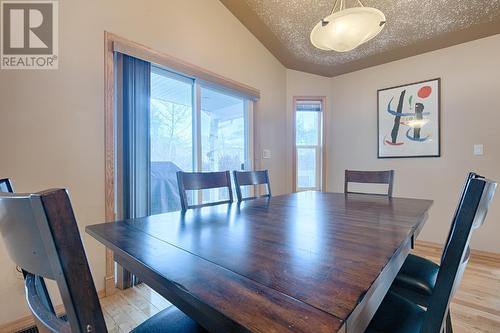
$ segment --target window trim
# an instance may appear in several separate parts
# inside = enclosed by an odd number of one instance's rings
[[[326,191],[326,121],[327,117],[326,98],[325,96],[293,96],[292,109],[292,145],[293,149],[292,156],[292,190],[293,192],[309,190],[318,190],[318,188],[297,188],[297,154],[296,133],[296,108],[298,103],[304,101],[317,101],[321,103],[321,108],[320,145],[310,147],[317,147],[320,156],[317,156],[317,162],[320,167],[319,174],[320,179],[319,186],[319,191]],[[301,145],[300,147],[306,148],[308,145]]]
[[[253,100],[258,100],[260,97],[260,91],[253,87],[236,81],[213,72],[170,55],[156,51],[144,45],[131,41],[108,32],[105,32],[106,38],[110,40],[112,51],[130,55],[130,56],[163,66],[187,76],[211,83],[228,89],[237,91]]]

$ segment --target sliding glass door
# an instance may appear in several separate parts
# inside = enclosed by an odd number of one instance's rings
[[[137,58],[116,52],[115,57],[116,104],[115,133],[115,149],[116,219],[138,218],[149,215],[181,210],[176,172],[238,170],[251,168],[252,142],[252,103],[250,99],[232,91],[166,69]],[[212,192],[188,193],[190,204],[227,197],[227,193],[217,190]],[[139,281],[125,269],[116,266],[116,280],[118,288],[128,288]]]
[[[176,175],[176,171],[217,171],[251,169],[250,153],[251,149],[250,128],[250,103],[247,99],[230,92],[200,83],[190,78],[153,66],[151,73],[150,135],[151,163],[150,175],[151,179],[151,214],[180,210],[180,205]],[[191,194],[188,199],[194,203],[225,199],[228,191],[220,190],[204,191],[199,195]]]

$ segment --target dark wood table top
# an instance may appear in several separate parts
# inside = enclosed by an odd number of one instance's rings
[[[423,225],[433,201],[416,199],[388,198],[383,196],[313,192],[302,192],[280,196],[190,210],[184,213],[176,212],[123,221],[89,226],[86,231],[114,251],[116,260],[181,309],[215,331],[298,332],[331,332],[363,330],[388,288],[409,250],[410,239]],[[362,316],[366,317],[360,325],[354,323]],[[369,301],[377,295],[378,300]]]

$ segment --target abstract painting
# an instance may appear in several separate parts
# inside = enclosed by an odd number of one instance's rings
[[[440,78],[429,80],[378,90],[378,158],[426,157],[440,157]]]

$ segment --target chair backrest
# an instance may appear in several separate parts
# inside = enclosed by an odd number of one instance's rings
[[[0,192],[7,192],[12,193],[14,192],[12,183],[10,179],[8,178],[3,178],[5,179],[0,179]]]
[[[254,199],[258,197],[271,197],[271,189],[268,170],[262,170],[260,171],[233,171],[235,185],[238,201],[242,201],[247,200]],[[245,197],[242,196],[241,186],[250,186],[252,185],[267,185],[267,194],[259,196]]]
[[[489,205],[493,197],[497,185],[496,183],[474,175],[468,182],[461,202],[457,211],[454,222],[455,226],[450,238],[447,250],[441,263],[433,293],[429,302],[421,332],[428,333],[441,332],[444,324],[445,318],[448,312],[451,299],[460,282],[469,259],[470,253],[469,244],[473,230],[480,227],[484,222]]]
[[[178,171],[177,176],[179,192],[182,210],[186,210],[187,209],[233,202],[233,197],[231,185],[230,171],[214,172],[188,172]],[[195,205],[189,205],[186,191],[191,190],[196,190],[213,189],[216,188],[226,188],[228,192],[228,200],[214,202]]]
[[[30,284],[33,288],[28,289],[33,295],[36,291],[37,298],[40,304],[43,304],[46,309],[51,313],[56,314],[48,291],[45,282],[43,278],[39,276],[35,277],[31,275],[27,272],[21,268],[21,270],[25,279],[29,276],[33,282]],[[0,180],[0,192],[9,193],[14,193],[13,185],[10,179],[6,178]],[[39,328],[40,333],[46,332],[41,328]]]
[[[442,262],[447,251],[448,246],[455,226],[456,217],[459,209],[464,197],[465,191],[467,187],[469,180],[475,178],[483,178],[474,172],[469,172],[466,178],[466,180],[463,186],[462,190],[457,206],[455,210],[447,237],[446,241],[444,244],[443,251],[441,257],[441,262]]]
[[[33,194],[0,194],[0,232],[10,257],[25,273],[26,299],[41,332],[107,332],[101,308],[81,240],[77,224],[67,192],[63,189],[56,189]],[[67,322],[58,318],[51,307],[46,304],[44,297],[46,290],[43,279],[55,280],[61,296],[68,320]]]
[[[387,196],[392,197],[393,187],[394,174],[394,170],[380,171],[365,171],[345,170],[344,193],[350,193],[367,194],[369,193],[355,192],[349,191],[349,183],[358,183],[381,184],[388,184]]]

